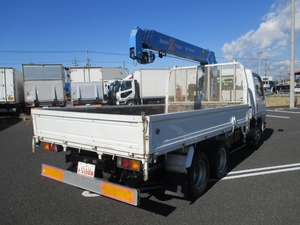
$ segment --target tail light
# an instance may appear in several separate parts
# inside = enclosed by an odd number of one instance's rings
[[[44,150],[50,151],[54,151],[58,152],[62,151],[63,147],[62,149],[62,146],[50,143],[44,142]]]
[[[136,160],[129,159],[125,158],[120,158],[120,156],[117,160],[117,167],[129,170],[138,171],[138,173],[141,169],[140,161]]]

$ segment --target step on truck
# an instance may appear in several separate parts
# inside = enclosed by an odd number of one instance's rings
[[[140,193],[146,191],[154,186],[159,187],[164,194],[185,198],[190,197],[198,198],[204,194],[208,187],[208,181],[211,176],[219,180],[226,175],[229,162],[229,152],[238,147],[247,144],[256,148],[260,145],[262,136],[266,126],[265,118],[266,114],[265,100],[262,82],[259,76],[238,62],[234,62],[221,64],[200,62],[198,66],[175,68],[171,69],[167,79],[165,104],[126,106],[115,106],[84,108],[45,108],[33,110],[31,114],[34,134],[32,138],[32,152],[41,145],[46,150],[64,153],[67,164],[65,168],[60,168],[46,164],[42,164],[42,175],[46,177],[133,205],[139,205]],[[148,62],[150,58],[145,57],[142,53],[140,62]]]

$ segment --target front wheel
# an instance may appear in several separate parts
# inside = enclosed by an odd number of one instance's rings
[[[192,196],[197,198],[201,196],[205,193],[207,187],[209,176],[210,171],[209,166],[209,162],[207,157],[203,152],[199,152],[194,156],[193,161],[191,166],[188,170],[189,191]]]
[[[129,100],[127,103],[127,105],[136,105],[136,102],[133,100]]]
[[[260,129],[259,129],[257,125],[255,127],[255,133],[253,139],[253,143],[252,141],[251,146],[255,149],[256,149],[260,146],[262,137],[262,133]]]

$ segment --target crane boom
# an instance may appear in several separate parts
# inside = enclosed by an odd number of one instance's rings
[[[138,61],[139,63],[144,64],[152,63],[155,59],[155,54],[150,50],[152,50],[157,51],[160,58],[168,54],[183,58],[188,59],[199,62],[202,65],[209,64],[213,64],[217,63],[214,52],[196,46],[174,38],[152,30],[143,30],[137,27],[131,31],[129,39],[130,54],[130,58]],[[147,51],[146,49],[151,49]]]

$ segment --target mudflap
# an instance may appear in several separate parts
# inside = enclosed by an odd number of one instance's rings
[[[187,194],[188,186],[187,188],[188,182],[188,173],[183,173],[175,172],[165,171],[162,190],[164,194],[178,197],[183,198],[187,198]]]

